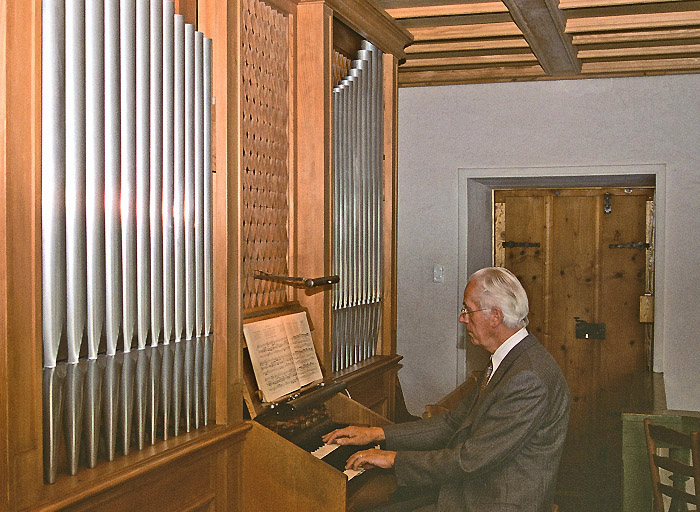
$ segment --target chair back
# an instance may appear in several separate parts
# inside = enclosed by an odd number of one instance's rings
[[[664,508],[664,496],[671,497],[669,512],[688,511],[687,504],[694,504],[696,509],[700,510],[700,504],[698,496],[700,481],[700,432],[694,431],[688,434],[666,427],[658,425],[653,425],[651,419],[647,418],[644,423],[651,473],[654,507],[655,512],[666,512]],[[668,485],[661,482],[660,468],[671,473],[670,479],[673,485]],[[669,448],[669,455],[659,455],[658,448]],[[688,492],[687,480],[692,480],[693,493]]]

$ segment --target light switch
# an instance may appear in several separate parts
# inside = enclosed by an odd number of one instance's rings
[[[433,282],[438,283],[443,283],[444,281],[444,269],[443,267],[439,265],[435,265],[433,268]]]

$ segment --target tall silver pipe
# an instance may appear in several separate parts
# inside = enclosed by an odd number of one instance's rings
[[[82,426],[82,373],[78,365],[81,347],[86,335],[87,320],[86,233],[86,201],[85,197],[86,163],[85,102],[85,5],[83,0],[73,0],[66,3],[66,188],[66,254],[68,375],[67,373],[64,418],[64,431],[69,471],[71,475],[77,472]]]
[[[42,330],[44,367],[55,367],[61,339],[65,336],[66,318],[65,201],[66,172],[65,135],[65,9],[63,0],[43,0],[42,5],[42,126],[44,134],[41,139],[42,145]]]
[[[121,104],[121,193],[122,269],[123,283],[122,287],[123,301],[123,349],[125,353],[129,352],[136,336],[137,302],[136,268],[136,109],[136,49],[135,0],[120,0],[120,55],[121,71],[120,82]]]
[[[122,278],[121,197],[120,184],[121,178],[120,137],[120,43],[119,0],[105,0],[104,11],[105,64],[104,68],[105,100],[105,255],[106,275],[105,287],[106,303],[106,352],[102,404],[106,451],[108,460],[114,460],[116,449],[119,399],[119,373],[121,358],[117,364],[116,353],[122,326]]]
[[[194,240],[194,254],[195,266],[194,271],[195,293],[195,336],[193,399],[194,427],[199,428],[201,421],[201,404],[203,372],[204,299],[204,152],[204,111],[203,42],[203,34],[197,30],[194,35]]]
[[[150,7],[150,209],[150,239],[151,291],[150,295],[151,333],[151,352],[148,394],[148,423],[150,427],[150,443],[155,445],[160,399],[161,367],[162,353],[156,349],[163,338],[164,310],[163,241],[163,117],[163,51],[164,47],[163,34],[163,16],[164,4],[163,0],[150,0]]]
[[[56,478],[63,394],[63,378],[58,374],[66,372],[56,368],[57,356],[66,328],[65,185],[66,176],[65,133],[65,9],[63,0],[43,0],[42,5],[42,242],[42,313],[43,369],[43,449],[44,479],[46,483],[54,483]]]
[[[137,236],[137,297],[138,311],[137,315],[138,349],[143,349],[148,344],[150,332],[150,182],[150,33],[150,0],[136,0],[136,214]]]
[[[161,376],[161,396],[163,416],[163,438],[168,440],[169,432],[171,402],[173,351],[168,345],[174,340],[175,318],[175,259],[173,205],[174,201],[174,156],[175,152],[174,135],[174,3],[166,0],[163,4],[163,202],[162,211],[163,233],[163,300],[164,306],[163,341],[166,346],[163,353]]]
[[[84,396],[84,428],[88,467],[96,467],[97,461],[101,419],[102,391],[102,379],[97,357],[99,346],[105,334],[106,293],[105,224],[105,141],[104,22],[104,0],[93,0],[85,4],[86,40],[86,195],[87,277],[87,329],[88,359]]]
[[[87,329],[88,357],[92,360],[97,359],[98,348],[104,333],[106,308],[105,237],[105,146],[104,47],[104,0],[93,0],[85,4],[86,36],[86,177],[86,202],[87,278]]]
[[[173,429],[175,437],[179,434],[179,426],[181,414],[182,390],[184,363],[184,346],[182,342],[185,335],[185,305],[186,301],[185,270],[185,225],[184,221],[185,187],[185,65],[185,24],[183,15],[175,15],[174,20],[174,148],[174,200],[173,204],[174,224],[174,298],[175,307],[174,320],[174,337],[176,346],[173,354],[172,405]]]
[[[121,144],[120,99],[120,43],[119,0],[105,0],[104,7],[105,22],[104,27],[105,49],[104,63],[105,117],[104,123],[105,133],[105,190],[104,194],[105,222],[105,254],[106,276],[105,286],[106,304],[106,355],[115,356],[122,324],[123,309],[122,304],[122,283],[121,190],[121,165],[120,148]]]
[[[163,293],[163,132],[164,121],[163,116],[163,64],[164,60],[163,53],[164,46],[163,39],[163,11],[164,5],[162,0],[150,0],[150,152],[150,191],[149,212],[150,222],[151,308],[151,345],[156,347],[163,337],[163,320],[164,316]]]
[[[185,430],[189,432],[192,428],[194,400],[194,368],[195,348],[194,343],[196,308],[195,268],[195,234],[194,230],[195,210],[195,136],[194,121],[195,99],[194,94],[195,68],[195,44],[194,27],[190,24],[185,24],[185,186],[184,190],[185,278],[185,355],[183,400],[184,404]]]
[[[150,149],[150,0],[136,0],[136,215],[137,237],[137,331],[138,348],[134,413],[136,425],[136,441],[138,449],[142,449],[145,441],[147,405],[146,360],[147,356],[143,352],[151,339],[150,280]]]
[[[204,182],[203,186],[204,206],[204,263],[204,326],[203,331],[205,335],[204,346],[203,377],[202,391],[203,425],[208,425],[211,369],[213,342],[212,330],[213,310],[213,220],[212,171],[212,59],[212,40],[204,37],[203,44],[203,72],[204,76],[203,93],[204,151]]]
[[[194,263],[195,319],[194,336],[201,337],[204,333],[204,204],[204,87],[203,64],[203,33],[196,31],[194,35],[193,115],[194,145],[194,191],[193,195]]]
[[[73,364],[78,362],[81,346],[86,333],[87,306],[86,287],[86,236],[85,193],[86,168],[85,99],[85,35],[84,0],[72,0],[66,3],[66,139],[65,143],[66,153],[66,221],[67,329],[68,363]]]
[[[122,290],[123,308],[123,350],[124,354],[119,382],[119,424],[121,431],[122,452],[126,455],[130,452],[133,408],[133,378],[135,371],[135,364],[130,351],[137,334],[137,273],[136,181],[136,7],[135,0],[120,0],[120,39],[121,147],[121,203],[122,235],[122,273],[123,285]]]

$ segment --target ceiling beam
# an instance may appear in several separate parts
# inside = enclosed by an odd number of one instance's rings
[[[578,74],[581,70],[581,62],[577,57],[577,53],[572,43],[571,36],[566,33],[566,18],[563,12],[559,9],[557,0],[503,0],[508,8],[513,19],[520,29],[544,71],[551,76],[569,76]]]

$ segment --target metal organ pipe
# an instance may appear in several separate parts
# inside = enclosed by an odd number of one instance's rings
[[[58,437],[64,434],[68,474],[76,474],[81,459],[91,468],[97,464],[99,439],[104,436],[107,460],[180,432],[180,397],[185,389],[185,430],[207,423],[213,334],[212,319],[211,42],[174,12],[174,2],[158,0],[42,0],[42,263],[44,438],[44,481],[52,484],[58,472]]]
[[[381,52],[365,40],[346,76],[333,90],[333,235],[333,271],[341,276],[341,285],[334,289],[333,303],[333,320],[334,370],[340,370],[375,355],[381,317],[381,223],[383,142],[381,84]]]

